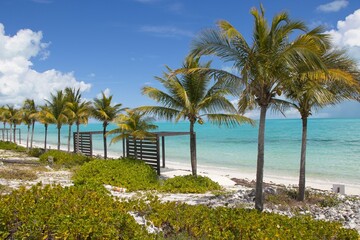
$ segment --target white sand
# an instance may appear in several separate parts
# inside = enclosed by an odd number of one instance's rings
[[[245,179],[246,180],[251,181],[256,179],[256,172],[247,172],[223,167],[218,167],[198,165],[198,174],[204,176],[208,177],[214,181],[227,188],[235,187],[235,182],[232,181],[231,178]],[[323,190],[332,191],[333,184],[340,184],[345,186],[345,194],[350,195],[360,195],[360,184],[354,183],[335,182],[316,179],[306,177],[306,186],[311,188]],[[191,174],[190,159],[188,164],[181,163],[170,160],[166,160],[166,168],[161,168],[161,175],[165,177],[172,177],[182,175],[187,175]],[[268,175],[265,170],[264,175],[264,182],[271,183],[288,186],[298,186],[298,178],[289,176],[282,176]],[[118,158],[120,155],[113,155],[108,152],[108,158]],[[103,151],[94,151],[93,155],[103,155]],[[47,145],[52,149],[57,149],[57,145]],[[67,146],[62,145],[61,148],[63,150],[67,150]],[[22,142],[21,145],[26,146],[26,142]],[[43,146],[35,146],[38,147],[44,147]]]
[[[231,187],[235,185],[231,178],[245,179],[246,180],[251,181],[256,179],[256,175],[255,170],[253,173],[247,172],[241,172],[237,170],[226,168],[215,167],[198,165],[198,175],[206,176],[217,182],[221,185],[225,187]],[[339,182],[327,182],[323,180],[307,178],[306,181],[306,186],[311,188],[332,191],[333,184],[341,184],[345,185],[345,193],[348,195],[360,195],[360,185],[356,184],[352,184]],[[181,175],[186,175],[191,174],[191,169],[190,164],[185,164],[168,161],[167,160],[165,169],[161,168],[161,175],[167,177],[171,177]],[[268,175],[264,174],[264,182],[272,183],[277,184],[288,186],[298,186],[298,179],[293,177],[279,176]]]

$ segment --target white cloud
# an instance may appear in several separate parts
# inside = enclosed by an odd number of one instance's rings
[[[109,97],[111,94],[111,92],[109,88],[106,88],[106,89],[102,91],[105,95],[107,97]],[[96,97],[100,99],[102,98],[102,93],[99,93],[99,95],[98,93]]]
[[[158,36],[163,37],[176,37],[181,36],[190,37],[194,37],[194,33],[193,33],[190,31],[180,29],[176,27],[168,26],[142,26],[140,29],[141,32],[145,32],[152,33]]]
[[[324,12],[336,12],[342,9],[343,8],[347,7],[348,3],[348,0],[336,0],[331,2],[330,2],[326,4],[321,5],[317,7],[317,10]]]
[[[34,99],[36,103],[40,104],[44,102],[44,98],[48,98],[51,92],[63,89],[66,87],[72,87],[79,88],[83,91],[90,89],[91,85],[76,80],[73,73],[63,73],[54,69],[48,70],[44,72],[38,72],[33,69],[31,59],[35,57],[43,57],[49,54],[47,50],[48,44],[42,42],[42,32],[34,32],[29,29],[24,29],[20,30],[13,36],[6,36],[3,24],[0,23],[0,104],[10,104],[21,105],[26,98]]]
[[[353,13],[347,16],[345,20],[341,20],[337,22],[337,28],[326,32],[331,35],[334,45],[340,48],[347,48],[350,55],[360,60],[360,23],[360,8]]]

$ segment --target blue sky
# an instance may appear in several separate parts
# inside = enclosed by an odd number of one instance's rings
[[[190,0],[179,1],[175,0],[51,0],[0,0],[0,104],[13,103],[20,104],[25,97],[35,98],[39,103],[57,89],[67,86],[80,87],[84,90],[83,96],[88,99],[92,99],[102,91],[111,92],[116,102],[128,107],[153,104],[147,97],[141,95],[140,89],[147,84],[158,86],[153,77],[162,75],[165,64],[175,69],[179,67],[188,52],[192,41],[201,30],[214,27],[218,20],[224,19],[230,22],[245,36],[250,38],[253,19],[249,12],[251,7],[258,7],[263,2],[269,22],[273,15],[281,11],[287,11],[292,19],[304,20],[311,28],[322,24],[334,37],[335,44],[340,47],[346,47],[353,56],[360,58],[360,0],[308,0],[300,1],[278,0],[240,0],[236,1],[224,0],[220,1]],[[360,103],[348,102],[335,107],[325,109],[313,115],[317,117],[360,117]],[[214,65],[220,69],[227,66],[216,60]],[[290,111],[287,117],[297,117],[296,113]],[[248,115],[256,118],[257,112]]]

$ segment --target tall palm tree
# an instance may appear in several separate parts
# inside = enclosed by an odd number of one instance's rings
[[[96,119],[103,122],[103,133],[104,153],[104,157],[106,160],[107,156],[107,144],[106,129],[109,123],[113,121],[119,112],[120,112],[126,109],[125,108],[121,108],[122,104],[118,104],[112,105],[112,97],[114,96],[110,95],[108,98],[103,91],[102,93],[102,97],[100,98],[95,98],[93,104],[92,109],[91,107],[92,116]]]
[[[66,88],[65,89],[65,94],[66,108],[65,112],[67,116],[67,122],[69,127],[68,130],[68,141],[67,145],[68,149],[68,152],[70,152],[71,132],[72,126],[75,122],[76,120],[73,111],[68,109],[69,104],[70,105],[74,106],[79,104],[81,100],[81,96],[80,89],[72,89],[68,87]]]
[[[251,9],[251,13],[254,18],[254,26],[252,42],[248,43],[240,32],[227,21],[219,21],[218,25],[218,29],[212,29],[202,32],[193,43],[191,54],[200,55],[213,55],[218,57],[224,61],[233,63],[233,69],[238,72],[233,74],[226,71],[214,69],[207,72],[215,75],[221,79],[227,79],[228,83],[241,91],[238,106],[240,113],[260,107],[260,114],[258,138],[258,148],[256,182],[255,208],[262,211],[263,207],[263,180],[264,158],[265,128],[266,113],[269,108],[282,112],[287,105],[285,101],[276,98],[277,95],[281,95],[282,89],[282,81],[290,76],[289,68],[295,67],[299,58],[311,68],[318,68],[323,66],[319,56],[322,51],[319,46],[325,48],[330,44],[327,35],[323,34],[322,28],[317,28],[309,32],[304,23],[300,21],[292,21],[286,12],[280,13],[274,16],[271,24],[268,24],[264,15],[264,10],[262,6],[260,12],[255,8]],[[300,34],[294,36],[294,32]]]
[[[37,114],[36,118],[40,123],[44,124],[45,131],[44,140],[44,151],[47,151],[47,141],[48,125],[54,123],[55,123],[54,120],[53,116],[50,111],[49,107],[45,104],[46,105],[40,106],[40,109]]]
[[[34,128],[36,120],[36,116],[38,109],[36,105],[34,100],[32,99],[26,99],[23,105],[23,109],[27,112],[30,122],[32,130],[30,144],[30,149],[32,149],[33,144]],[[29,128],[29,125],[28,126]]]
[[[164,106],[144,106],[137,109],[153,115],[170,120],[175,119],[176,122],[182,119],[187,119],[190,123],[190,151],[192,174],[197,177],[196,137],[194,128],[196,121],[202,125],[204,116],[208,119],[210,123],[230,125],[236,125],[245,122],[252,122],[247,118],[239,115],[231,102],[226,97],[230,92],[228,88],[224,86],[222,81],[219,81],[213,85],[211,85],[212,78],[207,74],[197,72],[189,73],[185,72],[190,69],[202,67],[206,68],[210,67],[210,62],[201,65],[199,57],[195,58],[190,56],[186,58],[182,69],[186,71],[178,77],[174,75],[171,69],[167,67],[168,72],[165,72],[163,77],[156,78],[162,85],[166,91],[163,91],[153,87],[147,86],[142,89],[142,93],[162,104]]]
[[[51,122],[55,123],[58,132],[57,149],[60,150],[61,141],[60,136],[60,132],[62,125],[63,124],[67,122],[67,117],[65,112],[66,108],[66,100],[63,91],[59,90],[55,94],[51,94],[50,99],[51,100],[45,100],[48,105],[48,113],[47,111],[48,116],[51,120]]]
[[[126,114],[119,114],[114,121],[117,123],[118,128],[112,130],[107,133],[107,135],[114,134],[119,134],[111,139],[111,143],[115,143],[121,140],[130,136],[134,138],[135,142],[139,139],[141,140],[147,137],[154,135],[149,131],[157,129],[157,125],[153,124],[154,119],[145,115],[145,113],[134,110],[126,109]],[[135,146],[135,157],[137,160],[137,154],[136,143]]]
[[[332,105],[336,104],[343,100],[354,99],[360,95],[360,87],[359,78],[355,79],[359,76],[359,72],[356,68],[356,63],[352,60],[345,56],[344,52],[338,51],[332,51],[325,54],[324,53],[323,60],[327,68],[326,72],[321,70],[315,71],[309,68],[305,65],[297,68],[297,71],[287,86],[285,86],[285,94],[292,102],[292,106],[299,111],[302,121],[302,139],[300,163],[299,184],[299,189],[297,199],[302,202],[305,198],[305,174],[307,135],[308,118],[311,114],[313,110],[319,109],[331,104]]]
[[[85,101],[82,102],[76,101],[72,102],[67,102],[67,115],[71,117],[74,121],[76,125],[77,138],[76,139],[76,149],[74,149],[75,152],[79,152],[79,147],[78,149],[79,144],[79,140],[80,124],[86,124],[88,123],[88,119],[90,115],[90,104],[92,103]]]

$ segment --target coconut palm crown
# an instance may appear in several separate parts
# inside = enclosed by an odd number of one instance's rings
[[[47,112],[47,116],[52,120],[49,122],[55,123],[58,133],[57,145],[57,149],[60,150],[61,140],[60,136],[60,132],[62,125],[66,123],[68,118],[67,118],[65,110],[66,110],[66,102],[65,95],[62,90],[58,90],[55,95],[54,93],[50,95],[50,100],[45,100],[47,104],[48,107],[45,109],[49,112]]]
[[[119,114],[114,121],[117,124],[118,128],[112,130],[107,133],[107,135],[114,134],[119,134],[111,139],[111,143],[115,143],[127,137],[131,136],[135,139],[143,139],[149,136],[153,136],[153,134],[149,131],[157,129],[157,125],[153,124],[154,118],[146,116],[144,112],[136,111],[137,110],[126,109],[126,114]]]
[[[233,69],[236,73],[231,73],[223,70],[213,69],[209,69],[205,72],[212,74],[225,81],[235,89],[239,90],[239,98],[238,107],[240,114],[256,108],[260,108],[260,114],[258,138],[258,148],[256,182],[256,187],[255,208],[262,211],[263,207],[263,180],[264,158],[265,125],[266,113],[269,108],[282,112],[290,105],[285,101],[275,97],[282,94],[283,86],[282,80],[290,78],[292,68],[296,68],[299,62],[303,62],[311,69],[325,68],[319,56],[329,46],[329,40],[327,35],[323,33],[323,29],[317,27],[309,32],[304,22],[291,20],[285,11],[274,16],[270,25],[266,19],[262,5],[260,13],[255,7],[250,11],[254,19],[254,25],[252,38],[249,44],[242,34],[227,21],[219,21],[218,25],[218,29],[211,29],[203,31],[195,40],[192,45],[191,53],[195,55],[211,55],[216,56],[225,62],[231,62]],[[294,37],[294,33],[299,34]]]
[[[220,125],[234,126],[246,122],[251,122],[251,120],[238,114],[234,106],[226,97],[230,93],[230,89],[225,86],[222,81],[218,81],[212,85],[212,79],[209,74],[205,74],[197,72],[187,73],[187,70],[200,67],[205,68],[210,67],[210,62],[203,64],[200,63],[200,58],[190,56],[185,59],[183,67],[179,72],[184,72],[184,74],[175,75],[173,71],[168,67],[163,76],[155,79],[161,83],[165,90],[163,91],[154,87],[147,86],[142,89],[142,93],[146,95],[162,105],[163,106],[145,106],[137,108],[146,113],[152,114],[157,117],[178,122],[180,120],[188,120],[190,123],[190,152],[192,173],[195,177],[197,173],[196,138],[194,128],[196,122],[203,124],[206,118],[210,123],[214,123]]]

